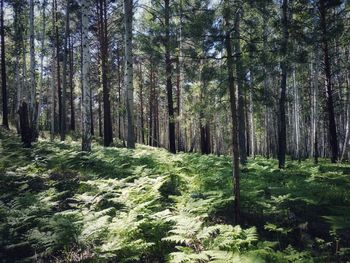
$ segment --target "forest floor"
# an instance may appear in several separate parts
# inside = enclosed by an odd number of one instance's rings
[[[324,160],[315,166],[310,161],[296,162],[289,161],[285,170],[278,170],[276,161],[259,157],[249,160],[241,175],[242,221],[241,226],[232,227],[233,207],[230,157],[182,153],[173,155],[164,150],[140,145],[134,150],[116,147],[104,148],[94,142],[92,154],[80,152],[80,143],[69,139],[65,143],[41,139],[30,149],[24,149],[16,135],[0,130],[0,262],[7,262],[227,262],[345,262],[350,259],[350,164],[331,164]]]

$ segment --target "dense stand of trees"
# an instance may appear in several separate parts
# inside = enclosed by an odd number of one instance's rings
[[[239,221],[239,162],[244,166],[248,156],[260,155],[278,158],[280,168],[285,168],[286,156],[299,160],[312,157],[316,163],[319,157],[329,158],[333,162],[348,160],[350,156],[350,66],[349,1],[334,0],[254,1],[228,0],[223,1],[197,0],[153,0],[136,2],[131,0],[66,1],[56,0],[2,0],[0,26],[1,46],[2,123],[5,128],[16,127],[27,147],[37,139],[40,132],[49,131],[53,140],[57,134],[63,142],[68,133],[82,136],[82,150],[91,151],[91,139],[101,137],[105,147],[119,142],[132,149],[136,142],[166,148],[173,153],[179,151],[221,154],[232,154],[236,204],[236,220]]]

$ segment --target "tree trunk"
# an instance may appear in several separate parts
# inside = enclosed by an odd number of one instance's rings
[[[103,132],[102,115],[102,103],[101,94],[97,94],[98,98],[98,121],[99,135],[102,139],[103,137]]]
[[[225,41],[224,46],[225,44],[227,55],[227,62],[228,84],[230,102],[231,116],[231,120],[232,150],[233,180],[234,186],[233,190],[234,196],[234,216],[235,224],[239,224],[240,218],[240,194],[239,161],[239,146],[238,141],[237,122],[238,124],[237,115],[235,90],[235,86],[233,74],[233,67],[234,63],[232,55],[231,38],[230,33],[231,29],[229,20],[231,16],[230,12],[230,8],[226,0],[225,3],[226,7],[224,11],[224,18],[226,26]]]
[[[170,0],[164,0],[164,7],[165,33],[164,42],[165,52],[166,82],[166,86],[168,106],[168,119],[169,151],[172,153],[176,153],[175,130],[175,124],[174,113],[173,102],[172,79],[172,66],[170,54],[170,8],[169,4]]]
[[[124,13],[125,17],[124,21],[125,31],[125,76],[126,98],[127,124],[128,124],[127,135],[127,148],[135,148],[134,118],[133,113],[134,106],[133,89],[134,91],[133,84],[133,64],[132,41],[132,32],[133,10],[133,0],[124,0]]]
[[[63,67],[62,88],[62,100],[61,98],[62,106],[60,124],[60,133],[61,141],[65,141],[66,127],[66,121],[67,117],[66,108],[66,104],[67,82],[67,63],[68,47],[68,43],[70,23],[70,1],[68,0],[66,2],[66,11],[65,32],[64,42],[63,61]]]
[[[14,19],[15,45],[16,53],[15,70],[15,77],[16,97],[16,101],[15,112],[19,109],[22,97],[22,90],[23,88],[22,83],[23,75],[21,79],[20,74],[20,63],[21,49],[22,37],[23,39],[22,33],[23,33],[21,29],[21,10],[20,6],[17,2],[15,6],[14,4]],[[16,119],[16,123],[17,133],[20,134],[20,130],[19,115]]]
[[[74,67],[73,61],[74,55],[73,44],[71,40],[71,38],[69,35],[69,77],[70,95],[70,107],[71,114],[70,125],[70,129],[73,131],[75,131],[75,116],[74,97],[74,90],[73,79],[74,71],[73,73]]]
[[[43,1],[42,12],[42,17],[43,21],[42,28],[41,45],[40,64],[40,84],[39,99],[38,114],[38,118],[40,118],[42,112],[41,107],[42,109],[43,99],[43,80],[44,66],[43,61],[44,63],[45,49],[45,43],[46,23],[46,0]],[[37,125],[36,129],[39,130],[39,122],[37,122],[36,125]]]
[[[2,124],[5,128],[9,129],[8,116],[8,108],[7,87],[7,80],[6,71],[5,50],[5,42],[4,21],[4,0],[1,0],[1,23],[0,27],[1,39],[1,69],[2,89],[2,97],[3,115]]]
[[[249,115],[250,139],[250,149],[251,157],[255,158],[255,132],[254,117],[254,113],[253,94],[254,86],[253,73],[251,68],[249,71],[250,73],[249,78]],[[251,56],[250,56],[251,58],[253,57]]]
[[[241,6],[237,6],[238,10],[236,11],[235,20],[235,39],[234,43],[235,49],[235,57],[236,57],[235,61],[237,78],[238,100],[238,127],[239,145],[240,161],[242,165],[245,165],[247,161],[246,131],[245,120],[244,104],[243,85],[244,74],[242,61],[241,56],[240,33],[240,24],[242,8]]]
[[[333,96],[332,79],[331,75],[332,73],[331,69],[331,65],[329,53],[328,34],[327,25],[327,17],[326,19],[327,12],[325,4],[325,0],[320,0],[319,4],[320,4],[319,8],[320,14],[320,19],[322,34],[322,38],[321,43],[322,41],[323,59],[324,64],[325,84],[326,100],[328,120],[328,125],[329,139],[331,150],[331,162],[333,163],[337,162],[338,158],[338,143],[336,126],[334,109]]]
[[[286,120],[285,109],[286,99],[287,77],[287,51],[289,34],[288,27],[288,0],[283,0],[282,9],[282,20],[283,38],[281,48],[281,72],[282,70],[281,79],[280,89],[279,108],[279,125],[278,148],[278,152],[279,168],[285,168],[286,142]]]
[[[22,101],[22,102],[19,108],[18,112],[20,120],[21,134],[21,139],[25,148],[29,148],[31,147],[32,137],[32,130],[30,126],[29,119],[28,106],[26,102]]]
[[[123,145],[125,145],[124,140],[124,136],[122,136],[122,130],[121,126],[123,118],[122,119],[121,112],[121,84],[122,78],[120,62],[120,55],[119,46],[117,49],[117,67],[118,85],[118,138],[121,140],[123,140]]]
[[[51,131],[50,138],[52,142],[54,140],[55,132],[55,96],[56,92],[55,85],[55,74],[56,70],[55,67],[54,52],[52,53],[51,72]]]
[[[140,77],[140,120],[141,128],[140,126],[141,138],[141,143],[144,144],[145,142],[144,125],[144,111],[143,92],[144,88],[143,83],[142,66],[140,61],[140,67],[139,71]]]
[[[32,139],[33,141],[37,139],[38,135],[37,126],[36,124],[37,120],[37,108],[38,108],[36,96],[35,70],[35,55],[34,42],[35,38],[34,33],[34,0],[30,0],[30,11],[29,18],[30,44],[30,105],[29,109],[30,123]]]
[[[152,146],[153,146],[154,134],[153,126],[154,122],[154,106],[155,108],[154,101],[154,83],[153,76],[154,72],[153,71],[153,67],[152,58],[150,58],[150,80],[149,107],[149,145]]]
[[[294,143],[295,147],[295,152],[294,156],[299,162],[301,157],[300,152],[300,126],[299,107],[299,95],[298,86],[296,82],[296,69],[294,64],[293,69],[292,75],[293,79],[293,87],[294,103],[293,107],[294,113],[294,129],[295,139]]]
[[[58,13],[57,0],[53,0],[54,8],[54,25],[55,35],[56,55],[56,66],[57,74],[56,72],[57,83],[58,103],[58,119],[59,121],[58,126],[60,134],[61,134],[62,123],[63,119],[62,110],[62,92],[61,83],[60,62],[60,52],[59,41],[58,20]]]
[[[344,143],[341,158],[341,160],[344,161],[347,148],[348,148],[349,140],[350,134],[349,136],[350,130],[349,132],[350,126],[350,45],[349,45],[347,53],[348,58],[347,73],[347,96],[346,115],[347,120],[346,121],[346,127]]]
[[[81,6],[82,20],[82,105],[82,151],[91,151],[91,117],[90,119],[91,113],[91,91],[89,85],[89,70],[90,64],[89,41],[88,34],[89,26],[90,0],[82,0]]]
[[[318,80],[319,70],[318,66],[319,62],[318,56],[317,47],[315,48],[314,57],[315,55],[314,62],[314,67],[312,67],[313,64],[311,63],[312,85],[312,112],[311,117],[312,121],[311,128],[312,132],[311,141],[311,156],[313,159],[314,164],[318,164],[318,130],[317,132],[318,126],[318,102],[317,104],[318,96]]]
[[[100,37],[101,57],[102,78],[103,96],[103,130],[104,146],[110,146],[113,141],[113,137],[111,116],[110,95],[108,83],[108,52],[107,17],[107,5],[106,0],[99,0],[98,6],[99,12]]]

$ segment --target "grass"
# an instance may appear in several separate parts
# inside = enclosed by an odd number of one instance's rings
[[[91,154],[81,152],[79,143],[71,140],[66,143],[41,140],[30,149],[23,149],[15,135],[0,131],[0,257],[4,262],[153,262],[333,262],[344,262],[350,259],[350,164],[331,164],[324,159],[316,167],[310,162],[289,162],[286,170],[278,170],[276,161],[259,157],[249,160],[247,167],[242,168],[242,226],[232,227],[233,209],[231,166],[230,157],[182,153],[173,155],[164,150],[140,145],[134,150],[122,148],[103,148],[95,143]]]

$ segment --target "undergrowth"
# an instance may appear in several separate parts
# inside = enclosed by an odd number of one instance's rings
[[[95,143],[91,154],[80,152],[80,143],[73,141],[66,143],[41,140],[30,149],[23,149],[16,136],[0,131],[0,258],[5,262],[183,262],[324,262],[345,261],[350,258],[350,164],[333,165],[323,160],[317,167],[310,162],[290,162],[284,171],[277,169],[276,161],[259,158],[251,159],[246,167],[242,169],[242,221],[240,226],[232,226],[233,209],[231,163],[229,157],[181,153],[173,156],[164,150],[139,145],[136,150],[121,148],[103,148]]]

